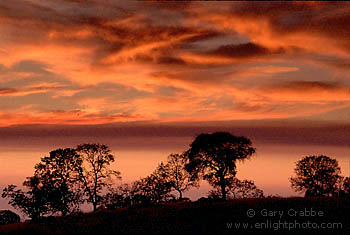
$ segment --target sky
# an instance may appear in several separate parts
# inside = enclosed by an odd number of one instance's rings
[[[343,171],[348,174],[350,128],[350,3],[343,2],[195,2],[64,0],[12,0],[0,2],[0,149],[1,177],[19,182],[31,173],[35,163],[53,148],[70,146],[90,141],[107,143],[121,157],[119,162],[126,178],[131,180],[145,175],[170,153],[185,150],[196,134],[221,130],[249,137],[258,148],[257,158],[242,166],[243,176],[252,178],[272,193],[291,195],[291,189],[266,173],[279,170],[284,184],[288,184],[288,178],[293,172],[293,164],[305,154],[326,153],[340,161]],[[133,170],[133,164],[138,164],[140,171]]]

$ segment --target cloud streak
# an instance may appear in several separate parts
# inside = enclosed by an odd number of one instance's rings
[[[139,2],[125,3],[118,1],[111,2],[89,1],[67,1],[16,0],[0,2],[0,44],[0,126],[31,123],[54,124],[88,124],[136,121],[154,121],[160,123],[170,121],[197,121],[304,117],[343,108],[350,107],[348,70],[350,31],[345,22],[349,21],[350,3],[269,3],[189,2],[185,3]]]

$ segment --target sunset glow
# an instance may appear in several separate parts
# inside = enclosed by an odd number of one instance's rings
[[[34,1],[14,1],[1,3],[0,53],[1,79],[0,101],[1,105],[0,125],[5,126],[16,124],[98,124],[131,121],[180,121],[235,120],[297,117],[301,118],[349,107],[350,85],[347,72],[349,56],[349,33],[346,28],[349,4],[323,4],[319,5],[296,3],[247,4],[243,3],[174,3],[120,2],[98,3],[94,1],[79,2],[71,1],[55,2]]]

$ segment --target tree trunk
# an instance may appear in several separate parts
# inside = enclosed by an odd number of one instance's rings
[[[97,209],[97,203],[95,202],[93,202],[93,211],[96,211]]]
[[[226,198],[226,186],[223,172],[219,172],[221,173],[220,175],[220,179],[219,183],[221,188],[222,197],[222,201],[223,199],[225,202]]]
[[[179,200],[182,200],[182,191],[180,190],[178,190],[179,194]]]
[[[226,193],[225,186],[222,182],[221,187],[222,199],[225,200],[226,200]]]

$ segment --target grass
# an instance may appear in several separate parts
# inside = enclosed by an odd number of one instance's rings
[[[262,199],[238,199],[225,202],[211,201],[206,200],[194,202],[174,202],[146,208],[124,208],[113,210],[104,210],[88,213],[80,213],[64,217],[53,217],[45,219],[38,223],[23,222],[4,226],[0,226],[0,233],[15,234],[100,234],[160,234],[164,235],[171,234],[292,234],[350,234],[350,199],[320,198],[266,198]],[[309,221],[309,226],[329,226],[333,227],[340,226],[332,223],[341,223],[342,227],[321,229],[313,228],[302,228],[290,229],[280,224],[285,222],[304,227]],[[324,216],[301,216],[309,211],[322,212]],[[255,210],[255,216],[251,218],[247,216],[247,210]],[[271,211],[283,211],[281,218],[277,213],[273,215]],[[270,211],[271,216],[266,216],[260,212]],[[287,213],[298,212],[300,214],[292,216]],[[248,228],[243,228],[243,223],[248,224]],[[227,228],[231,224],[233,228]],[[239,224],[241,228],[236,228]],[[279,228],[276,227],[279,222]],[[256,226],[263,228],[254,228]]]

